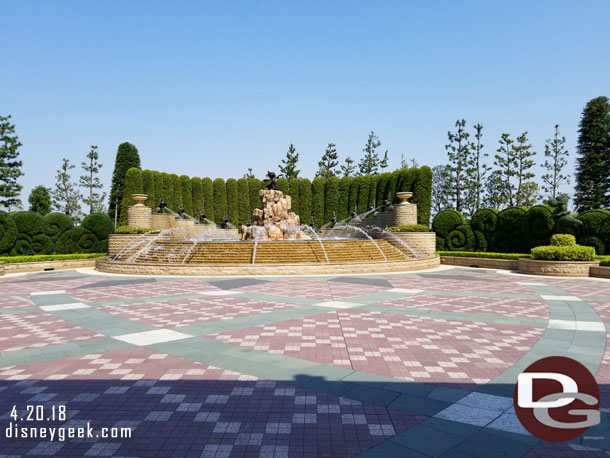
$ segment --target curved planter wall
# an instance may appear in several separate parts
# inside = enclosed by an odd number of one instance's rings
[[[591,267],[599,266],[599,261],[550,261],[526,259],[520,259],[518,262],[518,269],[520,273],[538,275],[573,277],[588,277]]]

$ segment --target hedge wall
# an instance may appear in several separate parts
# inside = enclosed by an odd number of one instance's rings
[[[122,225],[127,223],[127,207],[135,205],[135,201],[131,198],[131,194],[139,194],[143,193],[142,171],[138,168],[133,167],[127,170],[125,177],[125,181],[124,188],[122,193],[123,197],[121,201],[120,224]]]
[[[108,235],[114,232],[114,226],[112,220],[105,214],[97,213],[87,216],[78,227],[74,227],[71,219],[67,215],[56,213],[50,213],[44,217],[37,213],[24,211],[10,215],[4,212],[0,212],[0,256],[9,256],[84,253],[96,253],[107,252],[108,246]]]
[[[326,180],[318,176],[312,183],[309,179],[278,179],[276,187],[292,198],[292,210],[299,215],[302,223],[309,224],[313,213],[316,225],[321,226],[329,222],[335,212],[339,221],[349,217],[357,206],[359,214],[365,212],[374,205],[379,207],[389,196],[392,203],[396,203],[395,192],[400,191],[413,191],[412,203],[418,203],[418,223],[428,225],[430,220],[432,175],[430,168],[425,166],[420,168],[401,169],[397,171],[374,175],[338,178],[332,177]],[[128,172],[125,179],[125,191],[129,193],[145,192],[150,196],[146,204],[154,208],[162,196],[170,210],[177,211],[181,202],[189,216],[197,217],[202,208],[208,219],[220,223],[225,213],[233,224],[243,224],[248,222],[254,209],[260,207],[259,191],[264,185],[259,179],[216,179],[181,176],[153,171],[141,171],[135,168]],[[133,205],[132,199],[125,199],[124,206]]]
[[[454,210],[445,210],[438,213],[434,219],[432,227],[437,234],[437,249],[451,251],[467,251],[511,253],[528,253],[533,247],[549,245],[551,237],[556,231],[551,207],[544,205],[537,205],[530,208],[510,207],[502,211],[486,208],[478,210],[473,216],[469,224],[465,223],[461,214]],[[610,210],[589,210],[576,217],[584,223],[578,229],[576,235],[577,244],[594,247],[597,255],[604,255],[610,252]],[[470,236],[471,231],[475,241]]]

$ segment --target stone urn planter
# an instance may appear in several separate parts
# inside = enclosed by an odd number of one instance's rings
[[[411,192],[398,192],[397,191],[396,196],[401,200],[400,205],[407,204],[409,204],[408,200],[413,196],[413,193]]]
[[[518,270],[520,273],[536,275],[572,277],[588,277],[590,274],[590,268],[599,266],[600,261],[555,261],[526,259],[519,259],[518,264]]]
[[[148,195],[146,194],[131,194],[131,198],[136,202],[136,205],[143,205],[143,202],[147,200],[148,199]]]

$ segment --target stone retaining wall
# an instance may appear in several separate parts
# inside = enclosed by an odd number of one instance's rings
[[[436,253],[436,234],[433,232],[393,232],[393,234],[406,243],[421,257],[425,257],[434,256]],[[384,238],[391,241],[393,237],[384,235]]]
[[[517,270],[518,268],[518,260],[497,259],[453,256],[441,256],[441,264],[469,267],[474,267],[494,269]]]
[[[520,273],[529,274],[551,276],[574,277],[588,277],[589,275],[590,268],[598,266],[600,261],[582,261],[578,262],[562,261],[552,261],[525,259],[520,259],[518,262],[518,269]]]
[[[153,234],[110,234],[108,240],[109,244],[108,249],[108,253],[109,257],[113,257],[117,254],[124,248],[139,239],[143,239],[156,236]]]
[[[589,270],[589,274],[591,277],[606,278],[610,278],[610,267],[604,266],[591,266]]]
[[[88,267],[94,267],[97,259],[75,259],[73,260],[41,261],[37,262],[11,263],[0,263],[0,275],[12,273],[29,272],[38,272],[48,270],[60,270],[81,268]]]
[[[221,276],[284,275],[341,274],[399,272],[415,270],[430,269],[440,265],[440,260],[438,256],[426,258],[420,258],[407,261],[391,262],[355,263],[339,263],[327,264],[323,263],[309,264],[216,264],[212,265],[194,264],[158,264],[132,263],[102,259],[97,260],[95,267],[99,271],[111,273],[157,275],[208,276]]]

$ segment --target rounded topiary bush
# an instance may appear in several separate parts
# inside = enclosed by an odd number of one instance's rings
[[[471,225],[463,224],[452,230],[446,238],[445,245],[446,249],[450,251],[475,251],[476,242],[475,235],[470,226]]]
[[[438,213],[435,217],[432,224],[432,228],[435,233],[440,237],[445,239],[449,234],[449,233],[459,226],[465,224],[465,220],[461,213],[455,210],[450,209],[446,209]]]
[[[525,246],[521,231],[526,212],[525,208],[517,207],[510,207],[498,213],[498,218],[496,230],[493,235],[491,242],[491,250],[495,252],[506,252],[521,253],[525,250]]]
[[[557,246],[576,246],[576,240],[574,236],[570,234],[556,234],[551,237],[550,241],[550,245]]]
[[[100,243],[97,237],[91,232],[80,226],[70,231],[63,234],[56,243],[56,253],[60,254],[83,253],[95,253],[100,252]]]
[[[605,255],[605,244],[602,240],[595,236],[583,236],[578,238],[578,243],[583,246],[588,246],[593,247],[598,255]]]
[[[584,245],[595,246],[597,254],[603,255],[608,252],[607,248],[610,244],[610,217],[607,211],[603,210],[589,210],[577,216],[578,219],[583,222],[582,226],[579,228],[576,239],[579,244]]]
[[[84,218],[81,224],[81,227],[94,234],[98,240],[107,239],[109,234],[113,233],[114,229],[114,224],[107,214],[100,213],[93,213]]]
[[[488,250],[488,242],[484,232],[478,230],[474,230],[473,232],[475,237],[475,251],[482,252],[484,252]]]
[[[46,235],[42,234],[38,234],[32,237],[30,247],[30,254],[34,255],[51,254],[54,252],[54,244],[50,237]]]
[[[0,253],[7,253],[12,249],[15,244],[17,237],[17,227],[13,219],[5,212],[0,212]]]
[[[436,250],[439,251],[446,251],[445,243],[445,239],[438,236],[436,236]]]
[[[524,246],[529,248],[547,244],[553,232],[555,225],[554,219],[552,217],[552,212],[549,207],[542,205],[536,205],[528,210],[524,217],[521,230]]]
[[[13,247],[9,252],[9,256],[15,256],[30,255],[30,248],[32,240],[27,234],[18,233],[16,240]]]
[[[28,235],[30,238],[35,235],[44,233],[44,217],[38,213],[34,212],[25,211],[14,214],[12,217],[16,224],[18,233]]]
[[[485,234],[491,234],[496,230],[498,217],[498,210],[491,208],[483,208],[476,211],[471,220],[471,225],[474,231],[480,231]]]
[[[73,228],[73,223],[71,219],[67,215],[59,213],[50,213],[45,217],[44,224],[44,233],[51,238],[52,241],[57,241],[61,235]]]
[[[588,246],[572,245],[574,246],[541,246],[532,248],[531,253],[534,259],[538,260],[557,261],[591,261],[595,259],[595,248]]]

